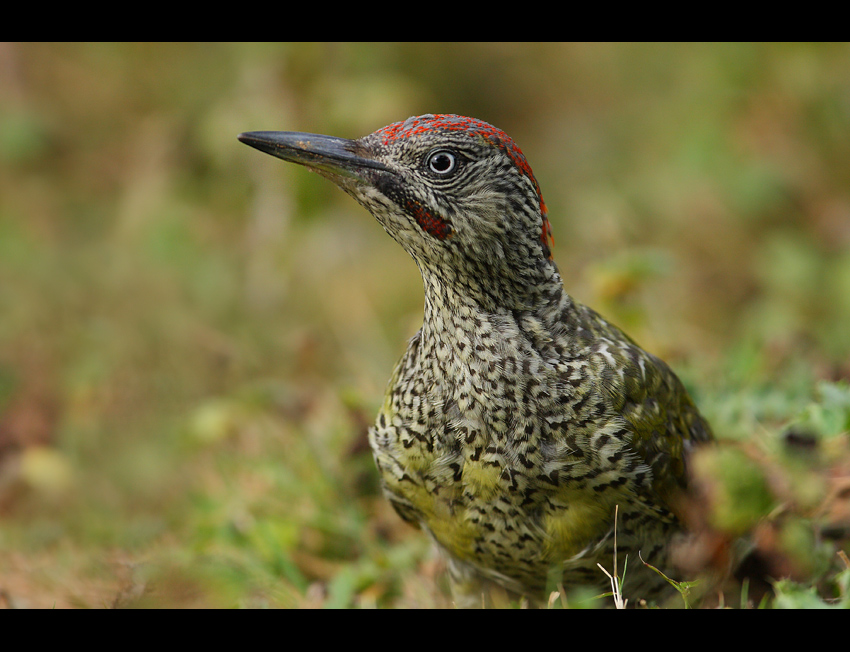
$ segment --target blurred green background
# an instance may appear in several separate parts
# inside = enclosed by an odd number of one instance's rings
[[[173,606],[446,606],[438,565],[422,535],[401,523],[380,495],[365,436],[395,362],[421,321],[423,296],[416,267],[365,211],[326,180],[242,146],[235,135],[249,130],[293,130],[357,137],[412,115],[437,112],[472,115],[501,127],[519,143],[534,169],[550,211],[557,260],[569,292],[604,314],[677,369],[721,437],[745,437],[766,424],[788,422],[812,400],[818,382],[847,380],[850,370],[850,49],[847,44],[2,44],[0,48],[0,605],[40,607]]]

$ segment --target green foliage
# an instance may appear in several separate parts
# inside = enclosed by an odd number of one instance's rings
[[[847,552],[850,547],[850,506],[847,489],[850,472],[850,439],[847,382],[819,381],[803,405],[793,393],[783,394],[777,386],[769,419],[745,421],[753,426],[751,437],[721,438],[715,446],[698,453],[694,460],[694,481],[699,495],[688,506],[688,517],[697,536],[682,549],[683,558],[703,568],[708,589],[724,596],[727,605],[732,605],[738,592],[743,595],[740,605],[770,605],[778,607],[817,607],[846,601]],[[716,418],[714,424],[722,434],[727,424]],[[711,559],[699,556],[711,549]]]
[[[833,437],[850,432],[850,384],[846,381],[835,383],[821,381],[816,384],[816,400],[808,404],[797,418],[796,425],[801,429],[813,431],[824,437]]]
[[[823,609],[827,608],[850,609],[850,568],[846,568],[834,578],[834,583],[837,590],[836,598],[826,599],[820,595],[814,587],[804,586],[787,579],[775,582],[774,587],[776,594],[774,604],[776,608],[789,609]]]
[[[713,527],[736,536],[743,534],[755,526],[758,521],[772,509],[775,504],[767,484],[767,480],[761,469],[743,452],[734,448],[719,447],[706,452],[697,458],[698,463],[697,474],[710,478],[716,483],[710,522]]]

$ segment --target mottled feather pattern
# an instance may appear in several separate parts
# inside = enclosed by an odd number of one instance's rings
[[[480,605],[490,582],[538,600],[555,584],[608,586],[596,563],[610,567],[614,552],[614,514],[618,511],[617,548],[631,560],[625,590],[637,597],[651,597],[668,586],[661,577],[638,564],[637,555],[663,570],[668,567],[671,542],[683,529],[675,512],[677,493],[686,489],[687,452],[693,444],[711,440],[710,428],[671,369],[594,311],[576,302],[565,290],[552,254],[552,231],[538,184],[523,153],[505,133],[482,121],[454,115],[422,115],[389,126],[339,149],[335,140],[320,170],[370,211],[389,234],[413,257],[423,277],[425,300],[423,327],[410,341],[388,384],[386,396],[369,437],[385,493],[402,518],[426,531],[446,557],[458,604]],[[315,152],[304,155],[296,145],[286,145],[270,153],[314,168]]]

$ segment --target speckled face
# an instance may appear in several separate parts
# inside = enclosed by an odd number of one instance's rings
[[[539,186],[522,151],[504,132],[481,120],[453,115],[427,115],[392,124],[358,140],[295,132],[253,132],[239,135],[243,142],[279,158],[304,165],[333,181],[368,209],[399,244],[412,255],[422,269],[438,273],[451,267],[470,277],[489,276],[510,287],[510,292],[523,294],[523,286],[537,282],[541,269],[552,261],[552,232]]]
[[[521,150],[504,132],[481,120],[453,115],[423,115],[390,125],[357,141],[363,152],[391,167],[392,173],[379,173],[373,176],[374,188],[400,208],[429,237],[440,241],[455,238],[468,255],[480,249],[482,255],[489,256],[497,249],[519,245],[530,238],[537,242],[544,258],[550,258],[553,244],[551,229],[538,184]],[[403,222],[388,216],[385,228],[416,257],[415,239]],[[350,188],[350,192],[370,209],[387,209],[367,188]]]

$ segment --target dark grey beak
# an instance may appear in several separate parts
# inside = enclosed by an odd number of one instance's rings
[[[242,142],[261,151],[281,159],[306,166],[317,171],[334,175],[366,180],[365,171],[370,170],[391,171],[386,165],[369,157],[357,141],[317,134],[294,132],[257,131],[240,134],[237,138]]]

